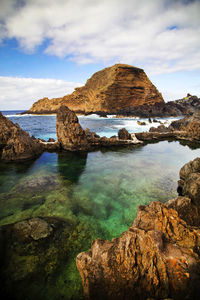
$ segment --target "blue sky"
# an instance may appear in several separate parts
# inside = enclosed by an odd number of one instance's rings
[[[157,87],[166,101],[177,99],[185,96],[187,92],[200,96],[200,1],[162,0],[57,0],[0,0],[0,110],[13,109],[28,109],[34,101],[44,97],[59,97],[72,92],[75,87],[83,85],[94,72],[117,63],[127,63],[144,69],[148,76]]]

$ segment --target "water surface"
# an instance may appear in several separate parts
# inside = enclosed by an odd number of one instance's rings
[[[53,216],[65,219],[71,227],[70,246],[67,260],[62,263],[62,267],[49,277],[45,286],[36,281],[30,284],[30,292],[26,299],[33,299],[32,295],[36,285],[38,293],[45,299],[76,299],[82,297],[81,280],[75,265],[75,259],[78,252],[89,250],[92,240],[97,238],[110,239],[118,236],[131,225],[136,215],[138,206],[147,204],[153,201],[165,201],[177,196],[176,191],[180,168],[188,161],[200,156],[200,149],[192,149],[187,146],[180,145],[179,142],[170,142],[164,141],[156,144],[150,144],[145,146],[129,147],[118,149],[103,149],[94,152],[78,154],[66,152],[54,153],[44,153],[36,160],[20,163],[6,163],[0,162],[0,225],[7,224],[32,217],[43,216]],[[49,138],[51,130],[55,132],[55,116],[26,116],[20,117],[12,116],[22,122],[26,128],[30,125],[30,131],[35,131],[39,136]],[[90,118],[82,118],[83,125],[92,129],[99,127],[98,122],[102,122],[100,129],[102,136],[105,132],[110,134],[120,126],[124,127],[124,122],[132,122],[132,127],[134,120],[128,120],[100,119],[96,121]],[[44,126],[43,122],[50,125]]]

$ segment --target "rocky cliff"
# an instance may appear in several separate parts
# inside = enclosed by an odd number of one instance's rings
[[[126,111],[145,104],[149,106],[158,103],[164,103],[162,96],[151,82],[143,70],[135,67],[123,64],[117,64],[115,65],[104,69],[96,73],[86,82],[85,86],[76,89],[71,95],[67,95],[62,98],[52,99],[45,98],[40,100],[33,104],[29,111],[31,113],[39,113],[56,112],[60,105],[65,105],[69,107],[69,109],[79,112],[89,113],[92,112],[98,112],[115,113],[120,110]]]
[[[81,274],[85,296],[89,299],[121,300],[140,299],[199,299],[200,287],[200,237],[199,220],[200,194],[198,193],[200,186],[199,175],[200,177],[200,158],[198,158],[183,167],[180,172],[181,182],[179,182],[179,188],[180,196],[164,204],[157,202],[153,202],[146,206],[139,206],[137,216],[132,226],[118,238],[109,241],[97,239],[92,244],[90,251],[81,253],[77,256],[77,266]]]

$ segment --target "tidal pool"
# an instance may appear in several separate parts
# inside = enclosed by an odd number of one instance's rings
[[[78,154],[65,152],[59,153],[44,153],[36,160],[23,163],[0,163],[0,225],[10,224],[31,217],[58,217],[67,221],[70,229],[67,259],[50,275],[45,283],[37,282],[31,282],[29,288],[29,295],[22,294],[25,299],[34,299],[39,292],[43,299],[78,299],[82,298],[81,280],[75,265],[75,259],[78,252],[89,250],[92,240],[97,238],[110,239],[118,236],[131,225],[136,215],[138,206],[147,204],[152,201],[160,201],[164,202],[176,196],[177,181],[179,177],[179,170],[184,164],[200,155],[200,149],[192,149],[187,146],[180,145],[179,142],[169,142],[165,141],[155,144],[119,149],[104,149],[94,152]]]

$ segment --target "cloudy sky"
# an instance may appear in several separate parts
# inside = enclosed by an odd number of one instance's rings
[[[166,101],[184,97],[187,92],[200,96],[200,0],[73,0],[0,0],[0,110],[13,109],[28,109],[34,101],[45,96],[52,97],[58,97],[72,92],[74,87],[82,85],[95,72],[105,67],[118,63],[127,63],[144,69],[148,76],[162,93]]]

